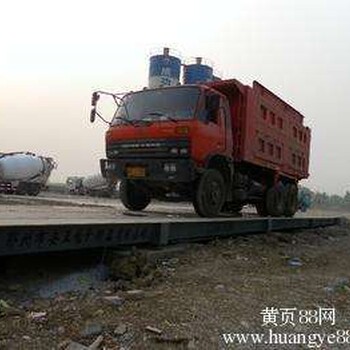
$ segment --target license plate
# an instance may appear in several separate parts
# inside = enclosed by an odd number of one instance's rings
[[[130,166],[126,168],[127,172],[127,177],[145,177],[146,175],[146,171],[145,167],[139,166]]]

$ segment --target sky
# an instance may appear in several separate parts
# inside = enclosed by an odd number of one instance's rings
[[[2,17],[0,23],[0,152],[29,151],[54,157],[59,165],[52,175],[51,181],[65,181],[66,176],[96,174],[99,170],[99,159],[104,157],[104,134],[107,127],[102,122],[89,123],[91,93],[97,89],[119,92],[139,89],[147,85],[149,56],[152,50],[166,46],[177,49],[183,58],[201,56],[211,60],[223,78],[235,78],[248,85],[257,80],[291,104],[305,116],[305,122],[312,130],[310,177],[304,184],[315,190],[341,194],[350,189],[350,118],[347,86],[350,82],[350,2],[345,0],[230,0],[203,1],[179,0],[171,2],[156,0],[141,1],[77,0],[44,1],[38,0],[25,1],[11,0],[2,4]]]

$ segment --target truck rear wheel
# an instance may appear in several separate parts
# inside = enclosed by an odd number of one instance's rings
[[[262,217],[264,217],[268,216],[268,212],[266,206],[266,202],[265,197],[262,201],[255,204],[256,210],[258,215]]]
[[[285,211],[285,190],[284,186],[280,183],[279,183],[268,189],[268,190],[266,194],[266,205],[267,213],[272,216],[278,217],[284,215]]]
[[[144,209],[150,204],[151,198],[149,192],[144,188],[140,185],[132,181],[128,180],[122,180],[120,184],[120,198],[123,204],[127,209],[135,211],[140,211]]]
[[[31,196],[36,196],[40,193],[40,189],[29,189],[27,192],[28,195]]]
[[[27,187],[27,194],[30,196],[37,196],[40,192],[41,188],[40,184],[32,183],[34,184],[28,184]]]
[[[197,184],[193,202],[194,207],[198,215],[204,217],[213,217],[219,215],[224,203],[225,199],[225,185],[224,180],[222,176],[217,170],[213,169],[207,169],[202,175],[199,180]]]
[[[289,217],[292,217],[297,212],[298,208],[298,189],[297,185],[293,183],[290,184],[287,184],[285,190],[285,210],[284,214]]]

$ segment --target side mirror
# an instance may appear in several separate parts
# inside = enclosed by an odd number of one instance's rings
[[[90,114],[90,122],[93,124],[96,118],[96,106],[98,101],[100,97],[99,93],[97,92],[93,92],[92,96],[91,103],[92,108]]]
[[[93,92],[92,97],[91,104],[94,108],[96,106],[98,101],[100,97],[101,96],[97,93],[99,92]]]
[[[96,118],[96,109],[94,106],[91,110],[90,115],[90,122],[93,123],[94,123],[94,122]]]

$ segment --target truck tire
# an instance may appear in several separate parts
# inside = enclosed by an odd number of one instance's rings
[[[284,186],[280,183],[269,188],[266,194],[266,207],[268,215],[272,216],[277,217],[284,215],[285,211],[285,190]]]
[[[15,194],[18,195],[26,195],[27,193],[27,187],[26,183],[20,182],[19,182],[17,187],[15,191]]]
[[[34,184],[29,184],[27,185],[27,189],[26,191],[29,196],[36,196],[40,193],[41,189],[41,185],[40,184],[36,184],[32,183]]]
[[[243,208],[243,205],[234,203],[232,202],[225,202],[223,206],[221,211],[224,213],[233,214],[235,214],[240,213]]]
[[[14,194],[19,195],[23,195],[23,196],[27,194],[27,192],[23,189],[16,189],[18,190],[11,192]]]
[[[286,185],[285,192],[285,210],[284,214],[289,217],[292,217],[297,212],[298,208],[298,188],[296,184],[292,183]]]
[[[262,201],[255,204],[256,210],[258,215],[262,217],[264,217],[268,216],[268,212],[266,206],[266,200],[265,197]]]
[[[144,188],[138,184],[132,181],[128,180],[122,180],[120,184],[120,198],[124,206],[128,209],[134,211],[140,211],[144,209],[150,204],[151,198],[149,192]]]
[[[36,196],[40,193],[40,189],[29,189],[27,192],[28,195],[31,196]]]
[[[218,216],[223,206],[225,199],[225,185],[224,180],[220,172],[214,169],[208,169],[203,173],[198,182],[196,188],[194,197],[193,202],[194,207],[198,215],[204,217],[213,217]]]

